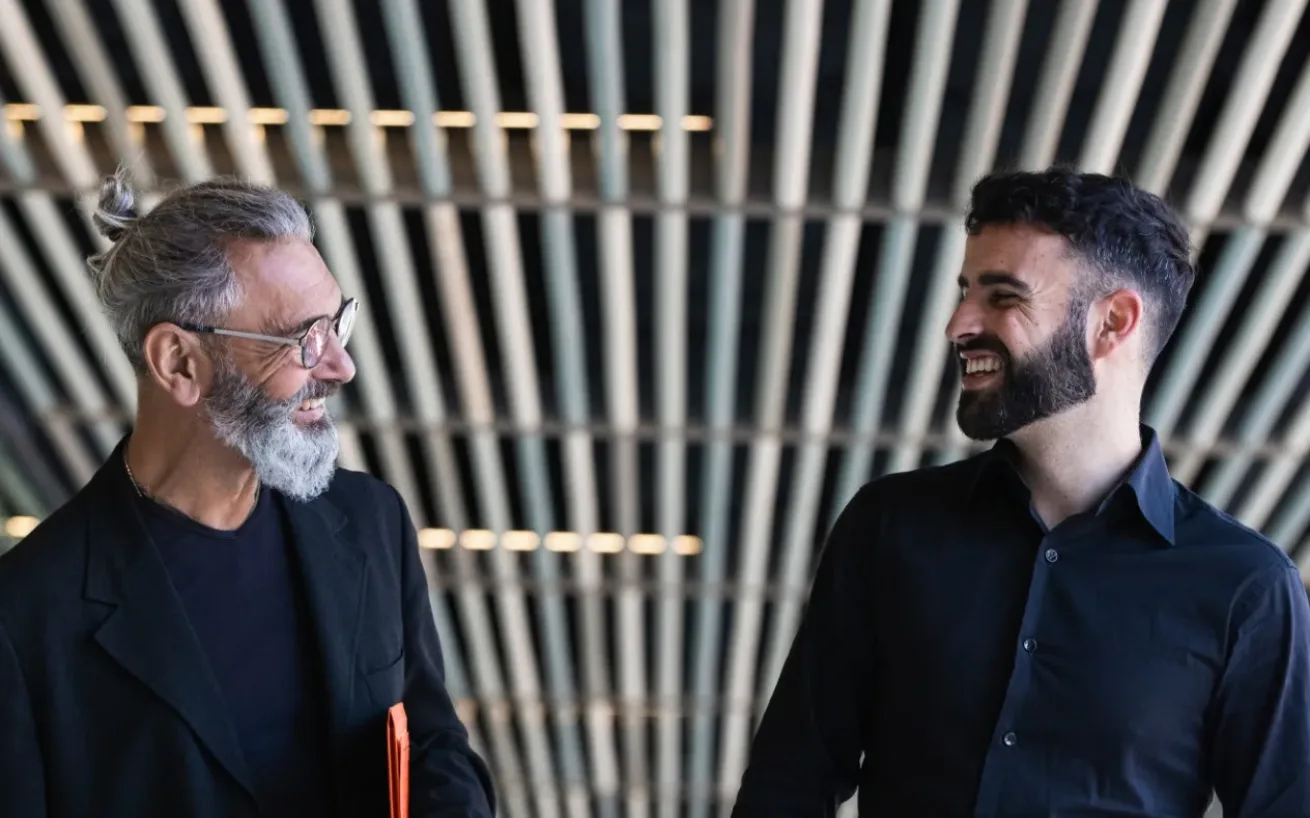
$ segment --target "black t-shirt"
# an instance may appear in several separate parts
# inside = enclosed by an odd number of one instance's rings
[[[326,816],[332,813],[329,784],[330,757],[325,724],[320,663],[301,580],[280,505],[270,491],[262,489],[257,505],[247,521],[236,531],[216,531],[147,498],[139,499],[143,520],[167,568],[224,697],[249,770],[262,815]]]

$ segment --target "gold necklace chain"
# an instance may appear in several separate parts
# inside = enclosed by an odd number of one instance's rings
[[[135,477],[127,460],[126,453],[122,459],[128,477],[139,497],[157,502],[163,502],[145,490]],[[247,515],[253,512],[257,505],[262,487],[262,483],[257,483],[256,490],[249,510]]]

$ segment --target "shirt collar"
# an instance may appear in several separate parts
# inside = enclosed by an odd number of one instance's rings
[[[1175,522],[1174,517],[1175,489],[1156,431],[1143,424],[1141,428],[1143,450],[1133,468],[1121,483],[1111,490],[1101,508],[1105,508],[1111,500],[1125,490],[1132,492],[1136,507],[1142,516],[1170,547],[1175,544]],[[970,492],[974,497],[985,476],[994,476],[998,468],[1006,469],[1017,479],[1018,448],[1011,440],[1002,439],[980,457],[980,465],[975,473]]]

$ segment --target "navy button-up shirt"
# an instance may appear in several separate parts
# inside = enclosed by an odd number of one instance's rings
[[[1297,570],[1281,550],[1172,481],[1154,433],[1144,428],[1144,453],[1130,475],[1092,512],[1076,515],[1048,531],[1032,510],[1030,495],[1013,466],[1013,445],[1003,442],[985,454],[950,466],[885,477],[863,488],[840,517],[823,552],[805,617],[754,742],[733,816],[827,817],[857,788],[861,816],[1038,818],[1195,818],[1216,791],[1228,818],[1310,817],[1310,606]]]

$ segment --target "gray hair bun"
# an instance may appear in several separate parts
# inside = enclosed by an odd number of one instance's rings
[[[118,242],[139,216],[136,206],[136,193],[128,183],[126,176],[122,171],[116,174],[105,178],[100,189],[98,206],[93,216],[93,223],[102,235],[111,242]]]

